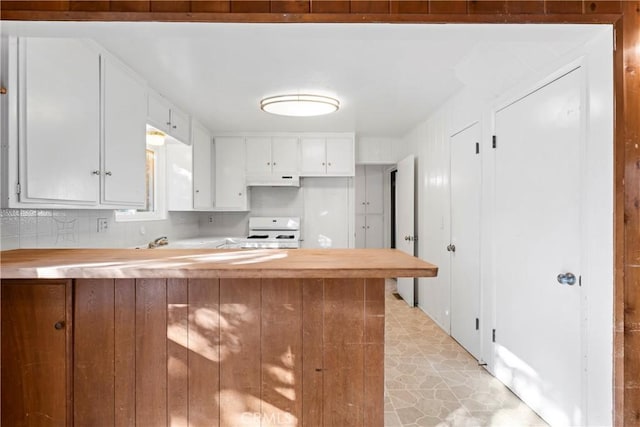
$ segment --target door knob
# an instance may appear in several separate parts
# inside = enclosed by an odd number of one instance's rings
[[[567,272],[569,273],[564,273],[558,274],[557,279],[557,281],[561,284],[572,286],[576,283],[576,277],[573,273]]]
[[[446,247],[447,251],[451,252],[455,252],[456,248],[455,245],[451,244]]]
[[[59,321],[54,324],[54,328],[57,330],[60,330],[64,328],[64,322],[60,321]]]

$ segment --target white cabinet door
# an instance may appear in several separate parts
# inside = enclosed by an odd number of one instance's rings
[[[170,115],[170,119],[171,125],[168,133],[176,139],[184,143],[189,143],[190,139],[190,130],[189,115],[179,110],[174,107],[171,107]]]
[[[217,137],[214,142],[216,166],[215,169],[215,207],[219,209],[238,210],[248,210],[248,202],[245,172],[245,149],[244,138],[240,137]]]
[[[344,137],[338,138],[331,137],[326,139],[326,171],[327,175],[336,176],[354,176],[354,146],[353,139]]]
[[[147,96],[145,86],[133,77],[130,72],[124,69],[118,64],[108,58],[103,58],[104,64],[103,72],[104,102],[104,128],[102,204],[110,205],[143,207],[145,202],[145,165]]]
[[[212,137],[206,129],[195,122],[192,127],[193,170],[193,207],[197,209],[209,209],[213,207],[213,146]]]
[[[366,215],[356,215],[355,222],[355,248],[366,248]]]
[[[300,148],[300,174],[304,176],[355,176],[354,148],[354,142],[352,137],[305,137],[301,139]]]
[[[300,163],[301,175],[313,176],[324,175],[326,174],[326,157],[325,138],[302,138],[300,144]]]
[[[384,248],[383,219],[383,215],[366,215],[366,248]]]
[[[245,141],[246,147],[246,169],[248,174],[262,176],[270,175],[272,171],[271,140],[271,137],[247,137]]]
[[[285,174],[289,175],[296,174],[298,170],[298,138],[294,137],[273,137],[271,147],[272,155],[272,171],[274,174],[281,175]]]
[[[98,203],[100,175],[100,109],[100,65],[98,53],[78,39],[21,38],[19,42],[20,74],[19,101],[19,148],[21,193],[19,202],[63,203],[92,205]]]
[[[366,165],[366,210],[367,214],[383,214],[383,191],[384,175],[383,166],[373,165]]]
[[[192,169],[193,163],[192,158],[193,154],[191,146],[178,142],[171,141],[166,143],[166,149],[167,167],[166,171],[167,175],[166,179],[167,187],[167,209],[171,211],[188,211],[192,210],[194,206],[193,185],[194,185]]]
[[[170,106],[167,100],[153,92],[149,92],[148,97],[148,110],[147,114],[148,120],[151,125],[164,132],[169,134],[171,123],[171,119]]]

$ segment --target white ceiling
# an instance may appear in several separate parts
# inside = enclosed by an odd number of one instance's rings
[[[91,37],[142,75],[152,86],[215,132],[260,131],[356,131],[360,136],[402,136],[465,85],[491,94],[496,94],[595,36],[602,25],[512,25],[474,24],[455,25],[375,24],[234,24],[184,23],[82,23],[6,22],[1,22],[3,34]],[[341,99],[341,110],[331,115],[313,118],[286,118],[262,112],[258,104],[261,97],[295,92],[328,94]]]

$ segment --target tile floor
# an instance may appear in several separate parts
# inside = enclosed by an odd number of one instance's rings
[[[483,369],[461,346],[445,333],[427,316],[418,308],[410,308],[404,301],[392,296],[396,289],[395,281],[389,280],[386,287],[385,408],[385,427],[406,426],[466,426],[506,426],[510,427],[533,426],[546,426],[547,424],[500,382]]]

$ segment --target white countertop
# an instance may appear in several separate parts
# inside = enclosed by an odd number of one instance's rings
[[[169,239],[168,245],[159,246],[154,249],[209,249],[232,248],[238,248],[241,242],[239,241],[246,239],[245,237],[234,237],[212,236],[210,237],[198,237],[176,240]],[[143,246],[139,246],[140,248],[144,248]]]

